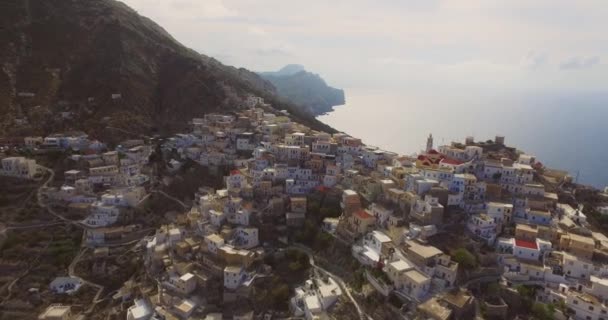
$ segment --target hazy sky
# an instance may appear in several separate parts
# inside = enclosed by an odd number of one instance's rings
[[[596,91],[605,92],[608,88],[608,6],[605,0],[592,1],[578,0],[392,0],[385,1],[341,0],[326,1],[251,0],[124,0],[128,5],[157,22],[184,44],[202,53],[215,57],[224,63],[257,71],[275,70],[288,63],[299,63],[320,74],[332,85],[349,88],[389,88],[427,90],[432,93],[445,92],[470,92],[475,89],[476,94],[516,91],[543,91],[566,90],[574,92]]]

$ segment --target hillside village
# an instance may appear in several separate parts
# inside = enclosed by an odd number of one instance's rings
[[[537,158],[506,145],[505,136],[482,142],[473,139],[435,147],[432,134],[417,156],[401,155],[364,144],[361,140],[343,133],[330,134],[313,130],[290,119],[288,111],[274,112],[260,97],[248,96],[238,113],[209,115],[191,120],[190,131],[167,137],[138,137],[111,147],[78,131],[6,142],[0,174],[10,179],[39,181],[33,200],[54,219],[44,224],[7,224],[2,234],[30,228],[57,228],[63,224],[82,231],[82,241],[66,272],[53,275],[53,281],[32,288],[19,285],[20,276],[2,283],[7,298],[18,296],[31,306],[32,292],[43,293],[47,303],[37,305],[39,319],[284,319],[459,319],[490,318],[509,319],[530,314],[539,319],[608,320],[608,239],[594,223],[596,216],[607,213],[608,195],[599,191],[597,205],[591,209],[576,201],[572,178],[567,173],[547,168]],[[49,151],[64,155],[62,173],[36,162]],[[198,184],[191,194],[180,194],[176,186],[187,177]],[[220,176],[222,183],[214,188],[205,183],[213,175]],[[205,168],[206,175],[193,175],[192,167]],[[164,213],[161,204],[173,208]],[[88,287],[94,293],[81,295]]]

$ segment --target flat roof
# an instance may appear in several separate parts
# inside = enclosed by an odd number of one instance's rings
[[[207,239],[213,242],[223,242],[224,240],[220,235],[216,234],[211,234],[205,237],[207,238]]]
[[[152,310],[150,306],[145,300],[141,299],[136,299],[134,303],[135,303],[129,310],[134,317],[134,318],[139,319],[148,316],[152,313]]]
[[[412,266],[410,264],[403,260],[398,260],[391,263],[390,262],[390,266],[391,266],[398,271],[404,271],[412,268]]]
[[[506,203],[500,202],[491,201],[487,203],[489,204],[488,205],[500,206],[505,207],[513,207],[513,204]]]
[[[602,241],[608,241],[608,237],[602,233],[600,232],[592,232],[592,236],[595,240]]]
[[[242,267],[240,266],[226,266],[224,270],[224,272],[236,273],[240,273],[242,271]]]
[[[552,214],[548,211],[540,210],[530,210],[530,214],[538,215],[546,217],[550,217],[551,215]]]
[[[48,307],[44,313],[45,318],[60,318],[64,316],[66,314],[70,312],[71,308],[70,306],[58,305],[52,305]]]
[[[191,273],[187,273],[183,275],[179,278],[184,281],[188,281],[190,279],[194,277],[195,276]]]
[[[594,246],[595,245],[595,241],[590,237],[583,236],[576,234],[572,233],[568,233],[568,235],[572,241],[580,242]]]
[[[426,259],[429,258],[442,254],[443,254],[443,252],[437,248],[433,246],[428,246],[422,245],[410,240],[410,241],[405,242],[410,246],[409,250],[421,256]]]
[[[516,230],[518,229],[520,230],[532,232],[538,232],[538,229],[533,227],[526,224],[517,224],[516,226]]]
[[[378,253],[366,247],[364,252],[363,253],[368,259],[372,261],[376,261],[376,262],[380,260],[380,257]]]
[[[452,310],[440,304],[436,298],[432,298],[427,301],[419,305],[418,309],[426,313],[435,318],[445,320],[443,319],[447,319],[451,316]]]
[[[305,303],[308,308],[309,309],[313,310],[316,309],[320,309],[321,307],[319,300],[316,295],[312,295],[305,298]]]
[[[391,238],[382,232],[380,231],[374,230],[373,232],[373,236],[379,241],[383,243],[392,241]]]
[[[188,313],[192,311],[196,306],[196,303],[189,299],[183,299],[179,304],[175,305],[175,308],[184,313]]]
[[[460,308],[464,307],[466,303],[468,303],[472,297],[471,295],[466,292],[462,290],[459,290],[455,292],[447,292],[443,297],[445,301]]]
[[[416,270],[409,270],[411,271],[407,271],[404,275],[409,278],[413,281],[417,283],[422,283],[430,280],[430,278]]]

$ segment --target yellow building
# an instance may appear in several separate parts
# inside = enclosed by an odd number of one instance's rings
[[[588,237],[570,233],[569,234],[561,236],[560,241],[560,248],[578,257],[586,259],[591,259],[595,248],[595,242],[592,237]]]

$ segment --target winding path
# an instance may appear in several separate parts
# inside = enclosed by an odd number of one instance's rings
[[[0,234],[1,233],[8,230],[21,230],[32,229],[41,228],[66,224],[68,222],[62,221],[51,221],[49,222],[41,223],[23,224],[7,225],[1,228],[0,230]]]
[[[48,248],[53,241],[52,237],[51,240],[47,242],[45,246],[31,262],[26,270],[25,270],[19,275],[8,285],[7,290],[7,294],[5,298],[1,301],[8,301],[12,295],[12,291],[14,286],[19,280],[27,275],[31,270],[37,264],[41,257],[43,252]]]
[[[186,209],[190,208],[190,207],[186,205],[183,201],[179,200],[179,199],[172,196],[163,191],[159,190],[151,190],[152,193],[157,193],[162,195],[169,199],[174,201],[181,205],[184,209]]]
[[[315,264],[314,257],[314,252],[309,248],[305,246],[301,245],[292,245],[291,248],[296,249],[303,252],[308,255],[310,265],[317,270],[325,274],[333,279],[340,287],[342,291],[346,293],[347,296],[351,301],[357,310],[360,320],[374,320],[372,317],[365,313],[363,309],[352,295],[350,288],[345,282],[342,278]]]
[[[75,268],[78,263],[87,250],[85,246],[74,258],[70,264],[68,268],[68,275],[71,277],[76,277],[80,279],[84,284],[88,285],[97,289],[97,292],[91,303],[90,307],[85,311],[85,314],[90,314],[93,310],[97,303],[98,303],[104,299],[99,300],[99,298],[104,290],[104,286],[94,283],[83,278],[79,276],[75,273]]]
[[[42,189],[47,186],[54,179],[55,173],[52,169],[43,166],[39,166],[48,172],[49,176],[45,182],[40,186],[37,192],[37,199],[38,205],[42,208],[44,208],[60,220],[41,225],[23,226],[26,227],[36,227],[67,223],[78,227],[84,230],[92,228],[84,224],[80,221],[71,220],[54,211],[54,209],[47,205],[42,198]],[[73,259],[68,268],[68,274],[71,276],[80,278],[84,283],[97,289],[97,293],[94,298],[89,308],[85,312],[85,314],[90,314],[98,303],[104,300],[106,298],[100,298],[105,288],[104,286],[94,283],[76,275],[75,268],[78,263],[88,249],[84,246],[79,253]],[[135,237],[135,238],[113,243],[106,245],[112,247],[133,244],[141,241],[141,237]],[[149,228],[138,231],[144,236],[152,230]],[[176,199],[172,199],[178,202],[185,207],[183,203]],[[170,198],[170,197],[162,192],[161,193]],[[10,226],[5,229],[12,228]]]
[[[53,215],[61,220],[83,229],[91,229],[87,226],[80,221],[73,220],[69,219],[58,213],[51,207],[44,202],[42,198],[42,189],[48,186],[49,183],[54,179],[55,173],[52,169],[39,165],[42,168],[49,173],[48,179],[38,188],[37,195],[37,199],[38,205],[42,208],[44,208]]]

